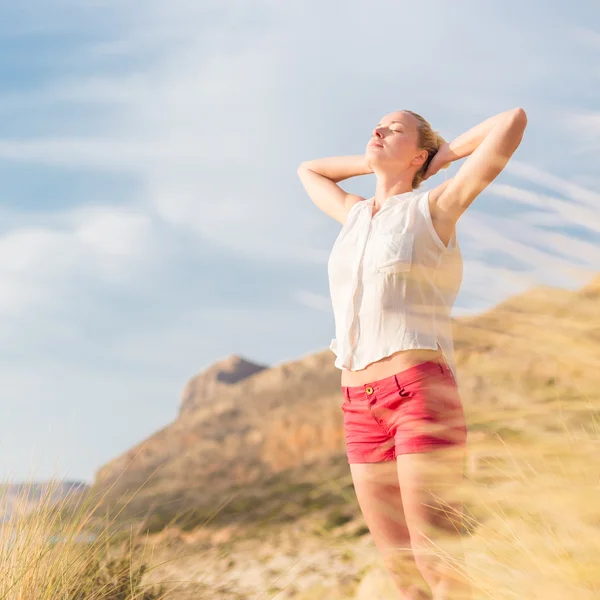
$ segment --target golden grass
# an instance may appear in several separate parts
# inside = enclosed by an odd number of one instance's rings
[[[473,473],[469,474],[454,498],[465,504],[465,533],[462,538],[462,546],[466,556],[466,568],[459,565],[448,552],[440,547],[433,552],[450,567],[460,572],[470,581],[473,588],[473,599],[515,600],[524,598],[546,600],[590,600],[600,598],[600,440],[597,417],[591,415],[587,430],[570,430],[563,421],[563,434],[549,433],[545,438],[513,440],[509,443],[499,437],[473,442],[470,446],[470,456],[481,456]],[[317,592],[314,596],[306,595],[306,599],[319,600],[322,596]],[[382,597],[393,597],[391,584],[384,589],[391,595]]]
[[[503,443],[501,448],[494,448],[502,463],[482,470],[496,484],[476,486],[477,477],[470,478],[464,489],[470,493],[464,500],[476,508],[478,519],[467,519],[471,533],[465,540],[469,578],[482,597],[506,600],[519,598],[562,599],[568,598],[585,600],[600,597],[600,573],[598,557],[600,552],[600,463],[597,458],[600,447],[597,435],[567,430],[564,436],[555,435],[532,443],[525,442]]]
[[[451,542],[432,551],[451,568],[461,572],[473,584],[472,600],[489,599],[591,600],[600,597],[600,424],[596,398],[589,400],[579,388],[579,397],[562,401],[558,395],[525,405],[515,402],[503,407],[485,400],[469,409],[468,417],[470,436],[465,480],[453,496],[465,505],[465,530],[461,540],[466,559],[462,567],[453,559]],[[259,506],[271,503],[274,511],[287,513],[290,519],[277,525],[280,530],[296,528],[296,541],[286,548],[277,541],[269,520],[249,512],[234,522],[234,538],[218,544],[221,555],[212,563],[203,561],[200,551],[188,564],[181,563],[176,573],[187,578],[191,566],[214,572],[213,576],[197,592],[180,598],[223,598],[322,600],[357,600],[395,598],[395,591],[372,544],[364,544],[365,528],[351,485],[350,472],[329,466],[321,471],[312,469],[311,485],[300,486],[295,473],[290,479],[283,470],[265,490]],[[243,562],[259,555],[263,556],[260,581],[252,591],[239,587],[234,572]],[[301,538],[319,539],[328,552],[330,565],[323,564],[325,574],[315,583],[310,553]],[[219,523],[219,517],[237,496],[230,496],[215,506],[209,519],[196,528],[196,532],[230,522]],[[285,551],[295,552],[294,559],[274,570],[267,565]],[[241,540],[250,538],[251,548],[245,556],[238,547]],[[313,504],[316,497],[327,497],[332,504]],[[333,565],[345,564],[345,574]],[[166,552],[174,561],[180,558]]]
[[[235,522],[235,537],[219,545],[218,562],[203,562],[202,551],[193,550],[194,537],[211,527],[233,498],[223,498],[208,520],[193,531],[177,533],[173,523],[166,523],[158,547],[169,562],[180,562],[183,552],[167,550],[172,537],[191,554],[170,572],[192,583],[196,592],[159,591],[144,583],[153,567],[141,528],[129,535],[98,520],[96,506],[81,501],[66,519],[66,511],[44,502],[28,516],[14,516],[3,525],[0,546],[0,599],[126,600],[228,598],[335,600],[394,598],[395,591],[373,545],[364,543],[366,531],[347,473],[338,469],[314,473],[313,484],[303,488],[280,472],[266,492],[263,503],[280,495],[286,503],[273,502],[274,509],[287,511],[291,519],[278,525],[281,531],[300,524],[297,543],[286,549],[297,552],[293,560],[276,571],[268,567],[270,558],[285,553],[267,522]],[[469,414],[470,436],[465,480],[453,497],[465,505],[465,531],[462,538],[466,561],[464,569],[454,561],[450,544],[438,549],[437,556],[469,579],[474,591],[472,600],[495,599],[591,600],[600,597],[600,435],[600,425],[594,401],[584,398],[561,403],[560,399],[507,408],[484,402]],[[260,553],[264,575],[253,591],[240,592],[222,564],[227,561],[231,571]],[[322,565],[332,573],[316,582],[311,578],[310,555],[300,537],[316,539],[328,550],[330,565]],[[223,587],[195,578],[191,570],[213,572],[212,581],[223,581]],[[240,555],[236,546],[250,534],[252,546],[249,556]],[[91,543],[77,542],[78,535],[92,530],[97,536]],[[338,498],[332,505],[313,504],[315,497]],[[338,562],[346,566],[346,577],[332,567]],[[64,541],[58,545],[46,543],[53,534]],[[10,544],[8,531],[17,532]]]
[[[473,585],[473,600],[493,599],[590,600],[600,597],[600,425],[596,400],[589,400],[580,389],[580,397],[563,402],[557,397],[525,405],[500,406],[484,401],[471,409],[468,417],[470,434],[465,480],[453,497],[465,505],[465,531],[462,537],[466,565],[461,566],[453,559],[451,542],[432,551],[451,568],[461,572]],[[268,520],[241,513],[234,525],[234,538],[220,545],[219,563],[203,563],[201,553],[176,572],[188,576],[190,566],[216,572],[212,579],[223,583],[222,587],[207,582],[196,595],[185,595],[180,598],[236,598],[318,600],[357,600],[395,598],[395,591],[372,544],[364,545],[365,528],[347,472],[331,468],[313,472],[312,485],[298,486],[297,472],[290,479],[281,471],[258,505],[272,504],[273,510],[286,512],[290,518],[277,526],[281,531],[297,526],[297,541],[287,548],[278,543]],[[277,557],[285,550],[295,552],[294,560],[271,573],[267,557],[255,568],[264,572],[254,590],[241,592],[232,574],[240,564],[259,555]],[[313,581],[310,551],[305,549],[302,537],[316,539],[329,551],[331,565],[322,565],[332,573]],[[211,515],[196,531],[219,525],[219,517],[237,496],[223,498]],[[253,542],[247,556],[238,550],[240,540]],[[332,505],[312,504],[317,497],[331,498]],[[346,577],[332,567],[339,562],[346,565]],[[227,558],[230,569],[222,566]]]
[[[455,561],[456,539],[432,541],[432,553],[471,582],[474,600],[592,600],[600,597],[600,362],[596,296],[563,294],[556,299],[545,290],[511,303],[480,317],[463,320],[455,326],[459,384],[469,432],[465,482],[454,490],[452,502],[461,501],[466,509],[462,541],[465,563]],[[253,385],[265,382],[255,397],[280,396],[260,418],[261,428],[254,431],[263,441],[256,456],[242,452],[248,442],[237,444],[235,462],[220,463],[211,479],[197,475],[189,461],[138,496],[137,514],[147,511],[146,530],[154,532],[155,548],[163,557],[179,563],[169,571],[197,587],[168,596],[176,600],[268,600],[381,600],[398,597],[362,518],[345,458],[339,389],[321,377],[331,357],[317,355],[314,376],[306,364],[296,365],[303,375],[292,387],[300,396],[284,395],[289,386],[268,380],[270,372],[259,374],[254,382],[240,383],[242,406],[254,406]],[[260,468],[260,478],[238,481],[240,471]],[[237,430],[226,420],[227,436],[241,435],[245,421],[241,420]],[[192,452],[201,463],[214,455],[200,452],[205,446],[193,446]],[[217,431],[223,420],[220,416],[210,423]],[[211,495],[213,484],[230,482]],[[149,468],[127,481],[135,483]],[[196,579],[191,570],[200,570],[204,576]],[[189,552],[188,559],[179,559],[183,550]]]
[[[141,537],[117,527],[114,522],[97,516],[98,504],[91,495],[79,494],[73,488],[59,500],[55,494],[61,482],[54,479],[44,489],[39,501],[30,497],[30,487],[25,483],[9,512],[0,523],[0,600],[158,600],[167,596],[162,584],[147,585],[142,582],[150,572],[148,550]],[[6,481],[0,488],[0,497],[4,499],[10,482]]]

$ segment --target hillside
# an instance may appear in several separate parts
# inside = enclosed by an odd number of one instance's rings
[[[122,516],[144,520],[151,529],[158,529],[175,517],[180,525],[188,529],[208,519],[227,496],[241,496],[215,519],[225,521],[254,518],[249,506],[256,504],[268,516],[279,504],[266,508],[269,483],[288,476],[300,487],[310,488],[315,477],[347,473],[344,452],[339,374],[329,349],[269,368],[232,355],[191,379],[185,389],[177,419],[98,470],[93,488],[107,494],[106,506],[128,505]],[[504,435],[516,435],[525,426],[521,419],[511,422],[507,409],[530,407],[551,402],[560,396],[562,402],[597,393],[600,376],[600,315],[598,309],[600,277],[576,292],[541,286],[511,298],[482,315],[452,320],[460,385],[471,436],[499,425]],[[528,428],[530,436],[544,425],[539,421]]]

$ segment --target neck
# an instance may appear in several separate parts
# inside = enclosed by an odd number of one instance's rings
[[[376,173],[377,178],[376,189],[374,199],[374,204],[376,208],[381,207],[387,198],[412,191],[412,181],[413,175],[410,173],[404,173],[391,175],[389,174],[380,174]]]

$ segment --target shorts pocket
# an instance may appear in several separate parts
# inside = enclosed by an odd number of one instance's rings
[[[441,374],[428,373],[423,376],[404,385],[401,389],[396,391],[388,401],[385,406],[390,409],[401,409],[412,414],[417,414],[427,418],[442,419],[447,412],[455,409],[455,390],[448,380]]]
[[[343,410],[348,403],[348,399],[344,390],[342,390],[342,399],[339,403],[340,408]]]
[[[379,272],[384,273],[398,273],[410,271],[413,259],[414,234],[410,232],[394,233],[384,235],[378,240],[375,253],[374,260],[375,269]]]

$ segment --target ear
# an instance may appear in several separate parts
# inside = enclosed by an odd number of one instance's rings
[[[413,159],[412,164],[418,166],[418,168],[421,168],[427,160],[428,158],[428,152],[427,150],[423,150]]]

